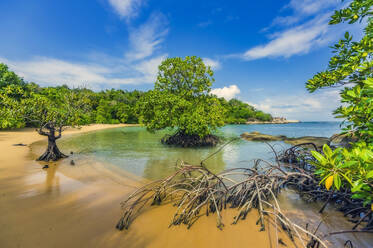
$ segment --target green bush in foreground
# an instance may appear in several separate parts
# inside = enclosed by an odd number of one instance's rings
[[[316,151],[312,151],[312,155],[316,158],[316,162],[311,161],[312,164],[316,166],[316,174],[322,178],[321,183],[323,183],[328,190],[332,188],[339,190],[342,188],[350,188],[353,193],[353,198],[363,199],[365,205],[370,204],[372,209],[373,209],[372,199],[373,201],[373,156],[372,145],[368,146],[364,141],[355,145],[355,147],[349,150],[345,148],[338,148],[332,151],[329,146],[325,144],[323,148],[323,155]]]

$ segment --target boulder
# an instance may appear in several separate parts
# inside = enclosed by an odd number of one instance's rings
[[[241,137],[246,140],[251,141],[284,141],[284,142],[292,145],[296,145],[306,143],[312,143],[316,145],[317,147],[321,147],[325,144],[329,144],[330,143],[329,138],[325,137],[304,136],[303,137],[293,138],[288,138],[287,136],[281,135],[276,136],[264,134],[261,133],[256,131],[254,131],[249,133],[247,132],[241,134]]]
[[[261,132],[259,132],[254,131],[249,133],[247,132],[246,132],[242,134],[241,133],[241,137],[249,141],[278,141],[283,140],[287,137],[285,136],[275,136],[259,133]]]

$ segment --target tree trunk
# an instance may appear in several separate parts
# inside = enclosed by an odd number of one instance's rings
[[[56,142],[57,139],[61,137],[61,128],[58,136],[55,136],[55,130],[54,126],[48,126],[46,127],[49,131],[48,133],[44,132],[40,129],[39,134],[43,135],[48,137],[48,145],[47,149],[44,154],[40,156],[37,160],[38,161],[51,161],[49,160],[55,161],[59,160],[59,159],[68,157],[68,156],[62,153],[58,148]]]

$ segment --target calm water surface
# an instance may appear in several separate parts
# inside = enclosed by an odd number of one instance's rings
[[[219,148],[197,148],[199,149],[170,147],[161,144],[160,139],[168,132],[164,131],[154,133],[150,133],[141,127],[125,127],[105,130],[84,134],[77,136],[67,137],[61,141],[59,145],[64,152],[74,151],[74,158],[77,162],[81,159],[85,161],[93,160],[105,164],[111,164],[125,170],[138,176],[150,179],[158,179],[170,174],[174,169],[175,162],[179,159],[186,161],[193,164],[197,164],[202,160]],[[312,136],[322,136],[329,137],[340,130],[339,122],[302,122],[304,123],[284,124],[248,125],[228,125],[222,128],[218,131],[218,135],[222,136],[227,141],[245,132],[258,131],[262,133],[274,135],[285,135],[289,137]],[[212,170],[216,172],[229,168],[248,166],[253,159],[260,158],[268,160],[272,160],[274,156],[267,144],[260,142],[251,142],[243,140],[239,140],[228,145],[220,152],[206,162],[207,166]],[[270,142],[279,151],[290,146],[282,142]]]

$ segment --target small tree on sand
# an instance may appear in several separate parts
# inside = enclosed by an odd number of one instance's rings
[[[206,66],[200,58],[194,56],[183,59],[178,57],[165,59],[159,67],[158,77],[155,83],[154,89],[145,94],[142,99],[137,105],[140,121],[145,124],[148,130],[153,131],[168,128],[177,129],[176,133],[172,136],[168,136],[162,139],[163,143],[186,147],[191,146],[202,146],[215,145],[219,139],[211,133],[218,127],[223,125],[224,109],[220,104],[218,99],[210,94],[211,86],[214,81],[213,77],[213,72],[210,67]]]
[[[36,130],[39,134],[48,137],[48,145],[46,151],[36,160],[43,161],[58,160],[67,156],[58,149],[56,141],[60,138],[65,127],[78,125],[86,123],[87,115],[87,100],[81,92],[72,90],[63,90],[63,88],[47,88],[45,94],[32,94],[32,97],[25,100],[23,104],[25,106],[24,115],[28,121],[37,123],[38,127]]]

